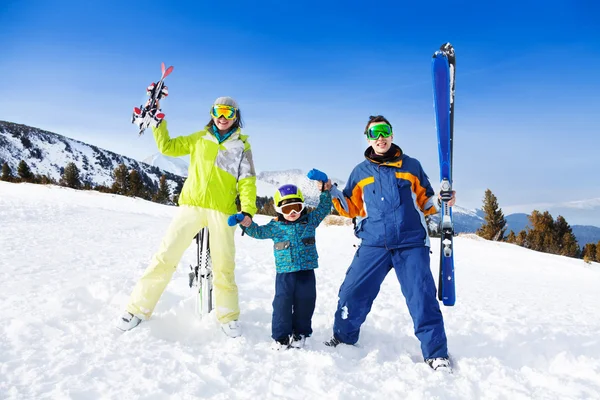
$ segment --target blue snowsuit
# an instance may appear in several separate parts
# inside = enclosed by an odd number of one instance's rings
[[[272,339],[279,340],[294,334],[309,336],[313,333],[311,323],[316,301],[316,283],[314,269],[318,268],[318,258],[315,239],[315,230],[324,218],[330,213],[332,205],[331,195],[329,191],[321,192],[319,206],[310,213],[303,212],[302,216],[297,220],[292,222],[286,220],[281,216],[260,227],[254,222],[245,229],[245,233],[252,237],[259,239],[272,239],[274,243],[274,252],[276,268],[275,296],[273,302],[272,331]]]
[[[420,341],[424,358],[447,357],[447,343],[442,314],[437,300],[435,283],[430,269],[429,242],[425,216],[437,212],[434,192],[418,160],[406,156],[399,147],[393,144],[385,158],[375,156],[370,146],[365,153],[365,160],[354,168],[342,193],[338,191],[338,198],[333,199],[334,206],[341,215],[356,219],[355,235],[361,239],[361,245],[357,251],[340,288],[333,332],[335,337],[343,343],[353,344],[358,341],[360,328],[366,318],[388,272],[394,268],[413,321],[415,334]]]

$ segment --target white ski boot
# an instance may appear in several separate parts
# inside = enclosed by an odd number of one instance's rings
[[[286,337],[276,340],[274,340],[271,346],[271,349],[275,351],[279,351],[286,350],[291,347],[290,346],[290,338],[291,337],[287,336]]]
[[[231,322],[221,324],[221,328],[226,335],[232,338],[240,337],[242,333],[241,328],[237,320],[233,320],[235,321],[229,321]]]
[[[290,346],[291,347],[299,349],[304,348],[306,339],[305,335],[298,334],[294,334],[291,339]]]
[[[124,332],[132,329],[141,323],[142,320],[138,317],[128,312],[125,312],[119,319],[116,326],[117,328],[118,329]]]
[[[435,371],[439,371],[443,372],[452,373],[452,369],[450,365],[450,361],[449,358],[437,357],[439,358],[426,359],[425,362]]]

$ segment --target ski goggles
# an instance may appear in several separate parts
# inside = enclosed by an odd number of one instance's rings
[[[237,110],[235,107],[224,105],[215,105],[211,108],[211,112],[210,112],[213,117],[218,118],[223,117],[228,120],[233,120],[236,118],[237,114]]]
[[[292,212],[301,213],[306,205],[302,202],[295,202],[293,203],[289,203],[284,205],[280,207],[275,207],[276,211],[281,214],[286,215],[288,215],[292,213]]]
[[[390,126],[386,124],[378,124],[370,127],[365,133],[368,139],[371,140],[376,140],[380,137],[386,138],[391,136],[393,134],[391,126]]]

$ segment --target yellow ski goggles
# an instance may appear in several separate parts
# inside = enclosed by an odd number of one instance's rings
[[[392,135],[392,127],[386,124],[376,124],[378,125],[374,125],[368,129],[365,133],[368,139],[371,140],[376,140],[380,137],[386,138]]]
[[[218,118],[223,117],[228,120],[233,120],[236,118],[237,114],[237,109],[234,107],[226,105],[222,105],[216,104],[211,109],[210,115],[216,118]]]

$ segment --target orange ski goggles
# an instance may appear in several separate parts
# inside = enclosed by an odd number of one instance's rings
[[[215,104],[211,109],[210,115],[216,118],[218,118],[223,117],[228,120],[234,120],[237,116],[237,109],[234,107],[226,105],[221,105]]]
[[[283,205],[280,207],[275,207],[276,211],[284,215],[288,215],[292,213],[293,212],[300,213],[304,210],[305,204],[301,202],[293,202],[295,203],[290,203]]]

